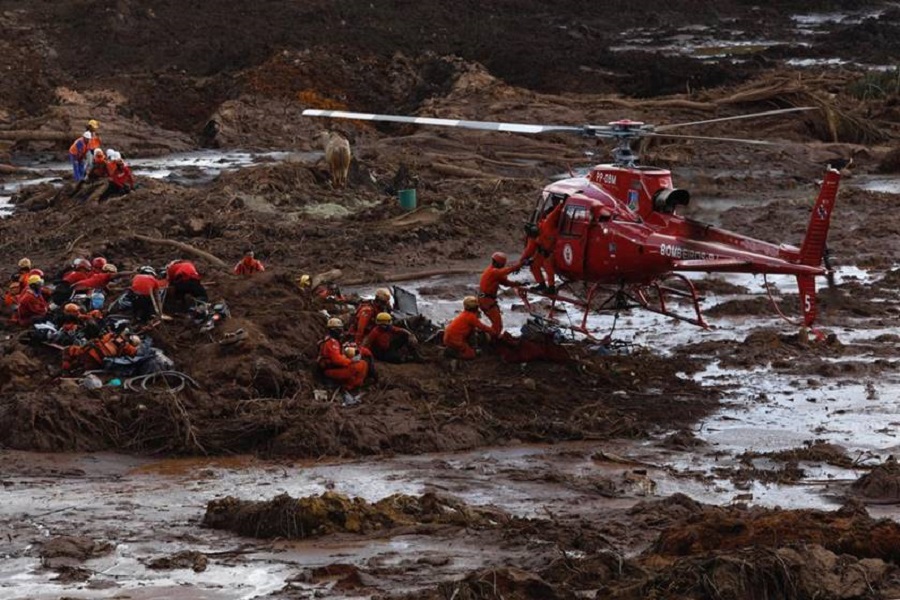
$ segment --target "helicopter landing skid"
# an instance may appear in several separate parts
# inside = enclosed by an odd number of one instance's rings
[[[667,279],[674,278],[680,280],[687,289],[680,289],[665,285],[665,280],[657,280],[647,285],[620,286],[612,291],[604,300],[598,301],[604,292],[609,292],[610,286],[596,283],[587,286],[584,298],[564,292],[553,295],[532,291],[530,293],[547,298],[551,301],[550,307],[542,317],[559,324],[554,315],[557,302],[563,302],[576,306],[582,310],[581,322],[565,325],[569,329],[582,334],[592,340],[596,339],[587,326],[587,320],[591,310],[598,313],[607,312],[616,313],[634,308],[641,308],[661,315],[709,329],[709,325],[705,322],[699,305],[700,299],[692,282],[681,274],[673,273]],[[686,298],[690,300],[695,316],[688,316],[671,311],[667,303],[667,297]],[[517,292],[528,313],[538,315],[537,310],[528,299],[529,289],[519,286]]]

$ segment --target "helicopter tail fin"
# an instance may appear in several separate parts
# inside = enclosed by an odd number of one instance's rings
[[[819,194],[814,204],[806,234],[800,250],[799,262],[804,265],[817,267],[822,264],[831,216],[836,199],[840,178],[839,171],[829,168],[826,172]]]
[[[820,191],[813,207],[806,235],[800,248],[799,259],[800,264],[812,267],[821,267],[824,258],[828,231],[841,177],[839,171],[829,168],[826,172]],[[810,274],[797,275],[800,303],[804,326],[811,327],[817,315],[815,275]]]

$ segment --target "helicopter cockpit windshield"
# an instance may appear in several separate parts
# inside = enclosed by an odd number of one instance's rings
[[[544,191],[539,198],[528,222],[534,224],[538,223],[561,202],[564,202],[568,195],[559,193],[553,193]]]

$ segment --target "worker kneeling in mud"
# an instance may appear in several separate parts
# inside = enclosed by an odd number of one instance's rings
[[[480,330],[492,336],[492,328],[482,322],[479,318],[479,302],[475,296],[466,296],[463,301],[464,310],[452,320],[450,324],[444,330],[443,343],[447,350],[447,355],[452,358],[473,359],[480,355],[480,350],[476,350],[470,343],[470,338],[472,334]]]
[[[328,336],[320,342],[317,362],[325,377],[339,384],[343,393],[343,404],[347,406],[359,403],[360,397],[351,393],[363,384],[370,368],[360,352],[345,352],[341,342],[344,332],[344,325],[340,318],[332,317],[327,322]]]
[[[376,317],[376,326],[368,333],[363,342],[363,348],[369,349],[377,360],[393,363],[421,362],[422,358],[418,350],[418,340],[412,332],[404,328],[393,325],[393,317],[388,312],[381,312]]]

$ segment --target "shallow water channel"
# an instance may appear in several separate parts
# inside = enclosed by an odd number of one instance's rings
[[[375,501],[394,493],[419,494],[430,491],[452,494],[473,505],[491,505],[518,516],[579,514],[627,507],[640,500],[680,492],[702,502],[720,505],[738,501],[766,506],[836,508],[841,484],[857,478],[863,470],[804,465],[808,476],[800,485],[751,484],[737,489],[729,480],[716,477],[712,469],[736,464],[734,456],[748,450],[763,452],[800,447],[806,441],[819,438],[844,446],[849,455],[880,461],[898,451],[900,379],[895,373],[873,382],[826,378],[816,388],[764,366],[750,370],[726,369],[713,362],[693,378],[727,390],[721,410],[699,423],[693,432],[710,446],[690,453],[661,448],[657,440],[571,443],[548,446],[513,446],[458,453],[329,462],[268,462],[249,457],[157,461],[113,454],[59,455],[2,452],[3,464],[27,465],[27,475],[0,475],[0,515],[6,535],[0,540],[0,598],[112,598],[251,598],[275,592],[304,570],[335,563],[385,567],[417,565],[415,587],[424,587],[515,556],[527,550],[500,546],[487,550],[476,542],[410,534],[386,538],[331,536],[323,540],[287,541],[254,540],[200,527],[207,501],[228,495],[263,501],[285,492],[297,497],[330,490]],[[702,330],[641,311],[620,318],[615,335],[655,349],[662,359],[679,345],[700,340],[743,339],[754,327],[778,325],[774,317],[718,319],[711,330]],[[55,572],[43,568],[31,542],[60,535],[79,535],[116,544],[113,552],[80,565],[93,573],[87,583],[52,582]],[[420,292],[419,309],[438,322],[450,317],[472,278],[446,278],[415,282],[403,287]],[[200,574],[187,569],[160,571],[147,568],[146,562],[184,550],[205,552],[210,566]],[[619,481],[638,468],[646,477],[623,485],[624,496],[611,499],[576,482],[596,477]],[[835,330],[842,342],[873,338],[885,331],[860,321]],[[504,300],[507,329],[515,331],[528,316],[512,310],[513,300]],[[760,282],[749,276],[735,276],[728,279],[756,294]],[[895,506],[871,506],[871,515],[899,518]],[[879,275],[846,268],[837,277],[873,278]],[[293,584],[336,597],[326,584]],[[707,307],[734,297],[715,294],[704,301]],[[522,473],[556,473],[564,478],[523,477]],[[410,587],[409,579],[391,584],[395,592]],[[601,330],[610,324],[592,316],[591,325]],[[458,293],[432,295],[435,289],[452,289]],[[774,282],[789,291],[788,277]],[[759,468],[773,468],[767,460],[758,460]]]

